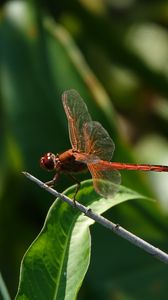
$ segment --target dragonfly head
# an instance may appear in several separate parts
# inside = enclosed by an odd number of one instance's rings
[[[49,171],[52,171],[57,168],[57,159],[56,155],[50,152],[48,152],[48,153],[41,157],[40,162],[40,166],[45,169]]]

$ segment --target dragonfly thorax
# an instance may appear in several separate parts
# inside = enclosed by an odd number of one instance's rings
[[[82,162],[78,161],[76,161],[76,159],[74,155],[74,150],[70,149],[60,154],[58,154],[56,155],[50,152],[41,157],[40,162],[41,167],[49,171],[51,171],[55,170],[58,172],[74,173],[84,171],[82,170],[86,169],[86,164]]]

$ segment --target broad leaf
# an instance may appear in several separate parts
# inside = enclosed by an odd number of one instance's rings
[[[45,224],[37,238],[30,247],[24,257],[21,268],[19,289],[15,300],[28,299],[32,300],[37,299],[43,300],[44,299],[64,299],[68,300],[76,298],[78,292],[88,268],[90,259],[91,241],[89,227],[94,221],[83,215],[76,209],[57,199],[51,207],[46,218]],[[81,189],[78,194],[78,201],[89,207],[95,212],[100,214],[113,206],[128,200],[140,198],[145,199],[145,197],[131,190],[121,186],[119,191],[113,199],[108,199],[108,200],[101,198],[94,191],[90,180],[83,182]],[[74,187],[72,187],[65,192],[68,196],[73,197]]]

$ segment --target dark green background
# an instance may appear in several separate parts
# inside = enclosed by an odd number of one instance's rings
[[[47,211],[53,200],[52,197],[24,178],[20,171],[26,170],[43,180],[48,180],[53,177],[39,168],[39,160],[42,154],[49,151],[56,153],[69,148],[70,144],[68,136],[67,123],[61,100],[61,95],[65,89],[75,88],[85,100],[93,119],[101,122],[113,138],[116,145],[114,161],[168,164],[168,125],[168,1],[86,1],[19,1],[5,2],[0,8],[0,180],[0,266],[3,277],[13,299],[17,289],[20,263],[24,253],[42,227]],[[113,235],[98,225],[94,225],[91,230],[92,236],[92,251],[91,264],[79,295],[79,299],[165,299],[167,295],[168,275],[167,267],[120,238]],[[168,247],[168,224],[167,219],[168,205],[167,174],[157,174],[153,176],[124,171],[122,175],[122,184],[139,192],[157,199],[157,203],[137,201],[123,204],[106,213],[107,217],[166,251]],[[58,190],[62,191],[72,183],[64,176],[58,185]],[[90,176],[86,173],[85,178]]]

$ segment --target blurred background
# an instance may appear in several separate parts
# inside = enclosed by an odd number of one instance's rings
[[[39,160],[42,154],[50,151],[56,153],[70,148],[66,116],[62,107],[61,95],[66,89],[75,88],[84,99],[94,120],[101,122],[114,140],[116,147],[113,161],[141,163],[168,164],[168,2],[164,0],[143,1],[133,0],[86,0],[30,1],[1,1],[0,12],[0,270],[13,299],[17,290],[20,264],[24,253],[42,228],[47,211],[54,199],[23,176],[20,171],[27,170],[44,181],[52,179],[52,175],[39,168]],[[165,265],[98,225],[91,227],[92,241],[92,254],[90,267],[79,293],[78,299],[110,299],[114,300],[137,299],[167,299],[168,271]],[[105,216],[165,251],[168,251],[168,174],[147,174],[135,172],[122,171],[122,184],[156,200],[156,202],[132,201],[118,206],[107,212]],[[62,191],[73,183],[63,176],[58,184],[58,190]],[[89,178],[89,173],[84,178]]]

